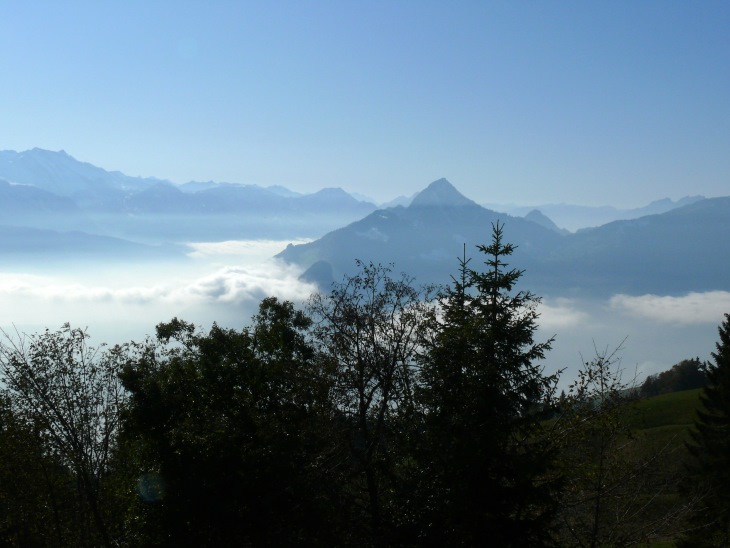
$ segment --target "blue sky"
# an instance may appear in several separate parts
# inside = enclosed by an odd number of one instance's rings
[[[0,0],[0,149],[61,148],[78,159],[132,175],[155,176],[179,182],[206,180],[285,185],[302,193],[333,185],[385,200],[417,190],[443,176],[476,201],[527,204],[550,202],[639,206],[659,197],[730,195],[730,1],[652,1],[548,2],[315,1],[107,2]]]

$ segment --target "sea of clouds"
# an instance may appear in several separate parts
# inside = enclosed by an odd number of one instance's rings
[[[205,329],[215,322],[232,327],[242,327],[248,324],[262,299],[273,294],[283,300],[304,302],[316,288],[298,280],[300,269],[271,258],[289,242],[266,241],[191,244],[191,262],[178,264],[130,264],[123,267],[94,264],[77,265],[73,270],[64,269],[52,274],[14,273],[0,273],[0,326],[6,330],[29,332],[58,328],[68,322],[75,327],[87,328],[94,340],[113,343],[144,339],[145,335],[153,335],[156,324],[176,317],[190,321]]]
[[[206,329],[214,322],[227,327],[241,328],[249,324],[262,298],[272,296],[302,304],[317,288],[299,280],[300,269],[271,258],[289,242],[269,241],[234,241],[228,242],[191,244],[191,261],[185,265],[128,265],[123,268],[100,265],[78,265],[73,270],[42,274],[0,272],[0,326],[7,332],[32,332],[59,328],[68,321],[73,327],[87,328],[95,344],[141,340],[153,334],[156,324],[178,317]],[[717,327],[730,307],[730,292],[715,291],[677,296],[645,295],[616,295],[607,300],[543,299],[538,309],[540,316],[536,342],[556,337],[545,361],[546,372],[564,370],[564,385],[572,378],[580,365],[597,353],[610,352],[621,346],[617,354],[628,378],[641,378],[665,369],[683,359],[692,357],[709,358],[717,337]]]

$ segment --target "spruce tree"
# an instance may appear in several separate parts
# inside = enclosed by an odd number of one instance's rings
[[[424,536],[430,544],[475,545],[488,539],[492,545],[508,546],[542,545],[549,540],[548,523],[553,506],[550,483],[547,479],[552,456],[542,435],[547,401],[553,397],[555,377],[545,375],[538,362],[550,348],[551,340],[535,344],[539,298],[528,291],[512,291],[523,272],[508,268],[507,257],[512,254],[515,246],[503,243],[503,225],[497,224],[493,226],[491,245],[477,247],[486,256],[483,270],[472,269],[466,256],[460,261],[460,275],[441,296],[441,313],[433,317],[430,341],[426,341],[422,372],[422,401],[425,413],[424,483],[423,510]]]
[[[716,345],[716,352],[712,353],[714,364],[710,364],[707,370],[708,385],[704,389],[701,395],[702,408],[698,411],[691,442],[687,445],[694,459],[691,469],[692,483],[703,492],[706,509],[697,516],[698,528],[690,542],[701,541],[702,545],[730,546],[730,314],[725,314],[725,319],[718,329],[720,338]]]

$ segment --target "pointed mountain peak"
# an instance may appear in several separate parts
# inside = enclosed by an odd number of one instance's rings
[[[448,181],[444,178],[433,182],[427,187],[413,198],[410,207],[456,206],[478,205],[463,195]]]

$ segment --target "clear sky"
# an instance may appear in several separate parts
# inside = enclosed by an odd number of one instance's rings
[[[176,181],[207,180],[283,185],[304,192],[335,185],[383,200],[414,192],[444,176],[475,201],[529,204],[560,202],[637,206],[662,197],[730,195],[730,3],[726,0],[472,2],[394,1],[148,1],[0,0],[0,149],[61,148],[78,159],[131,175],[154,176]]]

